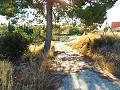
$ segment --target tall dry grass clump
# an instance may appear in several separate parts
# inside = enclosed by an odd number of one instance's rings
[[[11,90],[12,88],[13,83],[12,76],[13,70],[12,65],[9,61],[1,60],[0,61],[0,90]]]
[[[43,56],[40,56],[38,61],[38,59],[31,60],[31,62],[27,65],[25,67],[21,66],[14,66],[8,61],[2,60],[4,61],[0,61],[0,90],[47,90],[52,86],[50,86],[52,82],[52,78],[50,72],[49,74],[50,63],[52,62]],[[42,53],[41,55],[43,55]],[[45,60],[46,59],[48,60]]]
[[[96,44],[94,44],[94,47],[96,51],[95,50],[92,57],[93,59],[94,60],[98,63],[99,61],[99,64],[96,65],[101,66],[103,67],[100,67],[104,69],[102,70],[106,70],[106,68],[108,72],[109,70],[109,72],[114,74],[118,76],[119,74],[120,76],[120,36],[106,35],[108,36],[105,36],[102,38],[97,40]],[[101,63],[104,63],[102,66]],[[97,55],[97,57],[94,56]]]
[[[87,35],[84,35],[80,37],[82,38],[78,38],[80,39],[76,42],[68,45],[71,46],[73,48],[78,50],[78,52],[85,55],[89,53],[87,52],[92,52],[89,50],[92,48],[88,48],[93,44],[94,40],[94,39],[101,38],[101,35],[97,34],[91,34]],[[92,53],[90,53],[90,54],[91,54]]]
[[[79,41],[79,42],[69,45],[80,52],[78,53],[81,53],[87,56],[92,58],[95,62],[95,65],[100,68],[104,71],[107,71],[115,75],[119,76],[120,74],[120,36],[117,32],[117,34],[106,34],[106,36],[100,35],[88,35],[82,36],[82,37]]]
[[[44,61],[43,63],[40,67],[40,64],[39,63],[33,62],[32,63],[32,64],[28,66],[28,67],[23,70],[22,69],[20,73],[19,71],[20,74],[14,79],[14,83],[13,88],[16,90],[48,90],[48,88],[51,82],[47,67],[47,65]],[[15,74],[17,75],[17,73]]]

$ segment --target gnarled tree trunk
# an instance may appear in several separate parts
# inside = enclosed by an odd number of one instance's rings
[[[47,24],[46,29],[46,35],[44,47],[44,53],[48,53],[50,49],[51,42],[52,38],[52,3],[48,2],[47,3],[46,7],[47,13],[46,21],[47,20],[46,26]]]

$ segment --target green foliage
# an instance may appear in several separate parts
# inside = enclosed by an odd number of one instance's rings
[[[54,24],[53,25],[53,34],[60,34],[65,30],[66,30],[70,27],[68,26],[62,25]]]
[[[73,28],[69,30],[69,34],[72,35],[79,35],[80,33],[79,29],[77,28]]]
[[[32,37],[33,41],[32,43],[37,44],[38,44],[42,43],[45,39],[45,26],[41,26],[35,25],[36,26],[32,26],[29,28],[33,29],[33,33],[34,34],[30,35]]]
[[[11,23],[10,25],[10,21],[8,25],[8,30],[10,33],[14,31],[15,29],[15,28]]]
[[[52,37],[52,41],[59,41],[61,39],[58,37]]]
[[[44,0],[39,2],[36,0],[0,0],[0,14],[10,16],[8,17],[13,16],[20,11],[21,11],[20,14],[24,8],[24,10],[29,7],[32,8],[33,8],[37,10],[38,14],[41,14],[46,17],[47,14],[47,16],[48,17],[52,17],[52,7],[55,6],[58,8],[61,8],[57,5],[53,5],[54,3],[58,3],[63,7],[62,9],[62,13],[64,13],[64,17],[65,15],[66,16],[64,12],[71,10],[73,13],[74,12],[72,16],[75,16],[81,18],[86,25],[91,26],[89,25],[96,23],[100,23],[101,25],[105,19],[104,17],[106,14],[107,7],[108,8],[112,7],[117,0],[74,0],[70,1],[74,3],[70,3],[70,5],[67,5],[64,0],[63,1],[59,0]],[[47,36],[46,34],[45,46],[45,49],[48,50],[49,50],[50,46],[51,38],[52,36],[48,34],[52,33],[52,18],[48,18],[46,18],[47,23],[46,28],[47,30],[45,31],[49,31],[50,28],[50,33],[46,32]],[[56,14],[61,10],[59,10],[55,12]],[[46,16],[45,14],[45,9],[47,13]],[[69,6],[71,5],[72,7]],[[64,10],[67,9],[69,10]],[[70,9],[74,9],[72,10]],[[80,12],[81,11],[83,12]],[[63,16],[62,14],[61,15]]]
[[[102,24],[106,18],[105,19],[106,14],[106,10],[112,7],[117,0],[106,0],[108,1],[104,0],[100,0],[96,1],[92,0],[74,0],[75,4],[73,8],[72,9],[68,11],[68,16],[72,17],[75,16],[78,18],[80,18],[83,23],[88,26],[90,26],[94,24]]]
[[[60,25],[53,24],[53,33],[56,34],[60,34],[62,30],[61,29]]]
[[[30,27],[25,27],[24,30],[24,32],[28,34],[28,35],[32,35],[33,33],[33,29],[28,28]]]
[[[83,23],[80,24],[80,29],[85,32],[87,33],[91,33],[97,30],[97,25],[93,24],[93,25],[88,26]]]
[[[7,30],[7,25],[5,24],[0,24],[0,30],[4,30],[3,31]]]
[[[34,25],[28,26],[24,25],[23,27],[22,25],[18,27],[17,31],[20,31],[26,33],[28,37],[29,38],[31,43],[34,44],[40,44],[44,41],[45,37],[45,26]]]
[[[12,61],[18,60],[24,53],[28,48],[28,46],[30,42],[28,38],[25,33],[19,32],[11,32],[13,33],[8,33],[1,36],[0,37],[0,54],[1,54],[6,58],[8,58]]]
[[[14,13],[18,13],[19,10],[18,7],[19,4],[16,2],[14,1],[16,0],[0,0],[0,14],[3,15],[7,15],[8,17],[12,17],[16,14]]]

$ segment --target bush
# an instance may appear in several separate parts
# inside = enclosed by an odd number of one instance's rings
[[[52,41],[59,41],[61,39],[58,37],[52,37]]]
[[[24,32],[28,34],[28,35],[32,35],[33,33],[33,29],[31,29],[27,26],[26,28],[25,26]]]
[[[7,25],[5,24],[0,24],[0,30],[3,30],[4,31],[8,29]]]
[[[13,33],[8,33],[4,35],[0,36],[0,53],[3,57],[8,58],[13,61],[18,60],[28,48],[28,46],[30,42],[30,40],[28,39],[24,33],[20,32],[11,32]]]
[[[93,47],[95,50],[93,51],[95,51],[92,57],[94,61],[95,60],[97,62],[98,66],[102,68],[104,70],[106,70],[111,73],[117,76],[119,76],[120,74],[120,37],[118,36],[105,36],[98,39],[96,39],[95,38]],[[104,63],[104,65],[100,65],[103,63]],[[95,58],[96,53],[97,55]],[[101,61],[102,60],[104,61]]]
[[[37,44],[38,45],[42,43],[45,39],[45,37],[44,30],[33,30],[33,33],[34,34],[30,35],[32,39],[32,44]]]
[[[77,28],[73,28],[69,30],[69,34],[72,35],[79,35],[80,33],[79,29]]]
[[[96,49],[97,48],[101,48],[107,46],[112,46],[115,42],[116,41],[114,37],[109,36],[105,36],[94,40],[94,45],[92,46]]]
[[[9,32],[13,32],[15,29],[15,28],[11,23],[10,25],[10,21],[8,25],[8,30]]]
[[[72,28],[69,30],[69,34],[72,35],[82,35],[84,32],[84,30],[80,30],[77,28]]]
[[[95,61],[95,66],[96,66],[100,69],[104,71],[106,74],[106,71],[113,74],[117,76],[120,76],[120,36],[116,35],[115,36],[111,35],[102,36],[98,34],[99,35],[95,34],[97,35],[83,35],[79,40],[77,43],[70,44],[71,47],[73,47],[73,49],[77,49],[79,52],[80,53],[89,57],[93,60]]]

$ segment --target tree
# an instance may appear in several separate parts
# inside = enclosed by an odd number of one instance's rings
[[[65,6],[66,2],[65,4],[64,0],[20,0],[18,1],[16,0],[17,1],[11,0],[8,1],[10,2],[7,2],[8,0],[1,0],[0,3],[1,3],[0,8],[1,8],[0,10],[0,14],[4,15],[8,15],[6,16],[11,17],[15,15],[15,13],[18,13],[19,10],[20,12],[20,9],[27,8],[27,6],[30,6],[32,8],[38,9],[38,12],[39,10],[41,14],[45,17],[47,22],[46,25],[46,36],[44,48],[44,52],[48,53],[47,52],[49,51],[52,37],[52,8],[54,3],[58,3],[62,5],[63,6]],[[47,11],[46,16],[45,14],[45,10]],[[17,11],[18,12],[13,12],[15,11],[13,10]],[[5,13],[4,11],[3,9],[5,9]],[[46,5],[46,10],[45,8]],[[8,5],[9,4],[11,5]],[[17,6],[14,6],[15,5]],[[7,10],[8,9],[10,10]]]
[[[18,7],[18,3],[13,0],[0,0],[0,14],[3,15],[7,15],[8,17],[12,17],[16,14],[14,13],[18,13],[19,9],[16,7]]]
[[[28,6],[32,8],[34,8],[39,11],[41,11],[38,13],[40,13],[45,17],[47,22],[46,25],[46,36],[44,48],[44,52],[45,52],[49,53],[47,52],[49,51],[52,37],[52,11],[53,11],[52,7],[55,6],[61,5],[63,7],[67,7],[64,9],[68,9],[66,10],[61,10],[64,12],[68,12],[69,16],[72,17],[76,17],[81,18],[81,19],[85,24],[89,26],[90,25],[94,23],[100,23],[98,22],[102,23],[104,20],[105,19],[100,17],[104,17],[106,15],[106,11],[107,9],[112,7],[117,0],[69,0],[69,5],[67,5],[66,0],[14,0],[16,1],[12,0],[0,0],[1,3],[4,2],[8,4],[9,4],[7,1],[11,1],[14,3],[10,3],[10,4],[13,5],[13,9],[14,8],[14,4],[17,5],[17,10],[21,9],[22,8],[26,8]],[[2,9],[6,6],[4,4],[4,6],[0,4],[0,5]],[[45,11],[47,12],[45,15]],[[11,13],[15,13],[17,12],[13,12]],[[9,14],[5,13],[3,14],[7,14],[7,15]],[[99,11],[97,10],[98,8],[99,10]]]
[[[92,25],[91,24],[99,21],[99,19],[99,17],[98,17],[99,15],[100,14],[101,16],[100,18],[100,19],[104,19],[102,18],[101,17],[105,17],[103,16],[107,15],[105,14],[106,12],[106,8],[109,8],[114,5],[114,3],[118,0],[106,0],[108,1],[101,0],[97,1],[99,0],[68,0],[71,2],[70,5],[68,6],[67,6],[66,10],[67,8],[69,12],[70,8],[69,6],[71,5],[73,8],[73,11],[75,10],[74,9],[78,9],[76,13],[75,11],[74,13],[78,16],[76,17],[79,17],[78,12],[80,10],[83,12],[82,7],[88,5],[86,4],[90,4],[90,6],[84,9],[84,13],[86,13],[86,15],[85,15],[86,17],[82,17],[85,16],[81,14],[83,13],[80,14],[81,15],[80,18],[85,19],[83,20],[89,20],[90,21],[86,21],[84,22],[88,25]],[[67,5],[65,1],[66,0],[46,0],[46,9],[47,13],[46,18],[47,23],[46,30],[46,36],[44,48],[44,52],[48,52],[50,48],[50,45],[52,37],[52,5],[53,7],[54,3],[58,3],[63,6],[66,6]],[[94,10],[96,7],[101,10],[100,11],[98,14],[97,12],[97,9],[96,12],[97,14],[97,15],[94,16],[98,16],[94,18],[90,19],[91,17],[88,19],[89,18],[85,18],[92,12],[94,12],[95,10]],[[42,13],[43,11],[43,6],[41,9]],[[103,20],[102,20],[99,22],[103,22]],[[99,3],[103,3],[103,5],[101,4]],[[88,14],[87,13],[89,12],[91,12]],[[42,2],[41,5],[43,5]],[[103,12],[102,10],[103,8]],[[91,21],[93,22],[90,22]],[[88,22],[90,23],[87,23]]]
[[[72,8],[68,13],[70,17],[74,17],[73,16],[81,19],[81,22],[85,24],[86,26],[91,27],[91,25],[97,26],[95,25],[97,24],[101,24],[105,21],[103,20],[106,20],[106,16],[105,18],[107,12],[106,11],[112,7],[117,0],[83,0],[81,1],[85,1],[86,2],[79,3],[81,0],[75,0],[74,4],[75,3],[74,7],[72,7]]]

